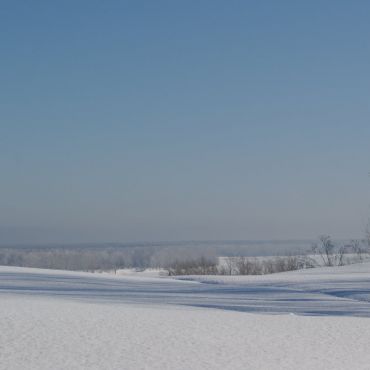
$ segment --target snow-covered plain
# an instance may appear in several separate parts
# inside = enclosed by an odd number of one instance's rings
[[[190,277],[191,281],[162,277],[120,276],[10,267],[0,267],[0,369],[239,369],[370,369],[370,263],[341,267],[315,269],[263,276],[231,277]]]

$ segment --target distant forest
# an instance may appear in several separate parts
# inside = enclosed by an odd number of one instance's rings
[[[117,244],[119,243],[94,244],[27,246],[18,245],[10,246],[0,246],[0,265],[16,266],[85,271],[102,270],[113,270],[125,268],[166,268],[180,262],[193,261],[202,258],[213,260],[220,256],[242,256],[246,257],[267,256],[277,256],[301,254],[307,252],[312,245],[312,241],[290,241],[258,241],[192,242]]]

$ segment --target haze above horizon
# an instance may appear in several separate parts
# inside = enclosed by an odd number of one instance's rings
[[[369,64],[370,2],[313,1],[309,2],[194,1],[182,2],[156,1],[112,1],[17,2],[5,1],[0,4],[1,81],[0,98],[0,243],[66,243],[111,241],[315,239],[319,234],[329,234],[336,238],[362,237],[369,215],[370,183]]]

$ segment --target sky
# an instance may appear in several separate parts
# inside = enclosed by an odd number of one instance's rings
[[[202,240],[311,239],[325,233],[338,238],[362,237],[370,212],[370,72],[370,23],[368,19],[370,3],[366,1],[120,1],[5,1],[0,5],[0,243],[43,243]]]

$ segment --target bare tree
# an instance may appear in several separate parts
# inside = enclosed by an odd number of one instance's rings
[[[350,244],[352,250],[357,256],[359,260],[359,261],[363,261],[365,255],[369,253],[368,241],[366,239],[361,241],[359,240],[352,240]]]
[[[370,249],[370,219],[369,219],[365,229],[365,241],[369,249]]]
[[[252,274],[254,269],[253,264],[247,257],[240,256],[242,257],[235,257],[235,262],[237,269],[239,275],[250,275]]]
[[[326,235],[323,235],[319,237],[319,243],[314,245],[312,248],[313,252],[319,254],[325,266],[333,266],[334,264],[334,251],[335,247],[332,241],[330,236]]]
[[[344,255],[346,251],[346,246],[341,246],[338,251],[338,266],[343,266],[344,264]]]
[[[224,257],[223,259],[225,266],[227,270],[227,274],[230,275],[232,275],[233,274],[236,267],[236,262],[235,257]]]

